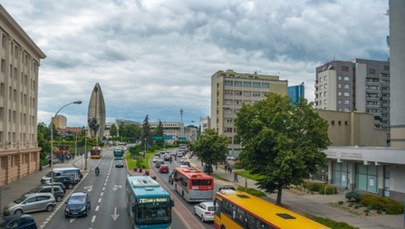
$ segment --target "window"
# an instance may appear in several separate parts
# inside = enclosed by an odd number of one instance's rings
[[[385,71],[389,71],[390,69],[391,68],[387,65],[384,65],[384,69]]]
[[[256,88],[260,88],[261,87],[260,82],[253,82],[253,87]]]
[[[261,93],[258,91],[253,91],[253,94],[252,92],[253,97],[260,97]]]
[[[1,59],[1,72],[5,73],[5,59]]]
[[[244,87],[251,87],[251,82],[244,82]]]
[[[342,76],[338,76],[338,80],[342,80]]]
[[[341,84],[338,84],[338,88],[341,88]]]
[[[333,126],[335,125],[335,121],[333,119],[331,122],[332,127]]]
[[[341,99],[339,99],[338,102],[338,104],[341,104]]]
[[[2,36],[2,47],[5,48],[6,46],[6,36],[4,33]]]
[[[244,91],[243,94],[244,96],[249,97],[251,96],[251,92],[249,91]]]
[[[269,83],[262,83],[262,88],[269,88]]]
[[[225,105],[231,105],[232,104],[232,100],[230,99],[226,99],[225,101]]]
[[[235,100],[234,103],[236,105],[242,105],[242,100]]]
[[[324,76],[324,81],[328,80],[327,79],[327,76]]]
[[[349,87],[350,89],[349,84],[344,84],[344,88],[347,89],[349,89]]]
[[[350,79],[350,77],[348,76],[344,76],[344,80],[347,81],[351,80]]]
[[[225,90],[225,95],[233,95],[233,91],[231,90]]]
[[[348,92],[344,92],[344,96],[348,97],[349,95],[350,97],[350,93]]]
[[[4,96],[4,89],[5,91],[4,87],[4,83],[0,83],[0,95],[3,96]]]
[[[368,73],[371,74],[375,74],[376,70],[375,72],[375,69],[368,69]]]
[[[349,71],[349,67],[347,66],[343,66],[341,67],[342,71],[347,72]]]
[[[235,95],[240,96],[242,96],[242,91],[240,90],[236,90],[235,93]]]
[[[235,81],[235,86],[238,87],[242,87],[242,82],[240,81]]]
[[[345,105],[349,105],[350,104],[350,100],[345,100],[344,103]]]
[[[338,96],[341,96],[343,94],[340,92],[338,92]]]
[[[233,81],[229,80],[225,80],[225,86],[233,86]]]
[[[345,113],[346,112],[350,112],[350,108],[344,108]]]

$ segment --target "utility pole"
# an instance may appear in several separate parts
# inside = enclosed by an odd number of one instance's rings
[[[84,169],[86,172],[87,168],[87,160],[88,156],[87,149],[87,138],[85,138],[85,152],[84,156],[85,162],[85,167]]]

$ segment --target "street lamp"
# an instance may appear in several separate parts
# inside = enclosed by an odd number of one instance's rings
[[[59,109],[52,118],[51,121],[51,129],[50,133],[51,137],[51,161],[50,165],[51,171],[51,191],[53,196],[54,194],[54,182],[53,165],[53,156],[54,158],[53,149],[53,132],[54,124],[53,122],[56,117],[61,110],[67,106],[71,105],[72,104],[80,104],[83,102],[79,100],[77,101],[76,101],[66,104]]]

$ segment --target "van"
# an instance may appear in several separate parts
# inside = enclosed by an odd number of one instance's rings
[[[54,177],[55,178],[61,176],[68,176],[73,177],[76,182],[79,182],[82,177],[82,175],[80,169],[75,167],[63,167],[59,168],[55,168],[51,171],[41,178],[41,183],[43,184],[50,181],[51,179],[52,173]]]
[[[41,186],[34,188],[27,192],[27,194],[36,193],[52,193],[52,185],[43,185],[45,186]],[[65,195],[65,194],[62,188],[59,186],[54,185],[53,188],[53,194],[56,201],[57,202],[61,201]]]

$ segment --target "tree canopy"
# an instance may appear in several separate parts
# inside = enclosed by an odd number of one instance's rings
[[[295,105],[290,105],[290,99],[286,96],[270,93],[265,100],[259,101],[254,104],[243,105],[234,121],[238,136],[241,140],[242,148],[240,159],[242,166],[252,172],[261,176],[257,183],[259,187],[269,193],[277,192],[277,204],[281,204],[282,189],[292,184],[301,184],[305,178],[316,172],[319,166],[323,166],[325,163],[326,155],[322,152],[330,143],[327,132],[328,126],[327,122],[318,115],[312,108],[312,103],[308,103],[306,99],[301,99],[299,103]]]
[[[193,144],[192,149],[193,147],[193,155],[196,155],[201,161],[207,165],[213,165],[225,160],[228,152],[227,146],[229,142],[228,138],[224,136],[217,134],[219,133],[212,129],[206,129],[198,138]]]

